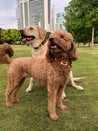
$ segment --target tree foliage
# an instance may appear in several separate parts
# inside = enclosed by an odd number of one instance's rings
[[[82,43],[90,42],[92,39],[92,29],[94,29],[95,34],[95,38],[98,34],[97,35],[98,23],[98,0],[71,0],[71,1],[67,7],[65,7],[65,16],[64,14],[65,21],[64,25],[67,30],[73,34],[74,38],[75,41],[78,42],[84,42]]]
[[[19,33],[19,30],[15,29],[7,29],[9,30],[1,29],[0,27],[0,43],[6,42],[11,43],[9,42],[21,41],[21,37]]]

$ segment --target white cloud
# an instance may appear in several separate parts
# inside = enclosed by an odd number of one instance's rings
[[[0,0],[0,9],[9,9],[7,8],[11,9],[16,7],[16,0]]]
[[[17,29],[17,23],[13,22],[15,23],[8,24],[10,23],[0,24],[0,28],[5,29]]]
[[[16,10],[14,9],[9,9],[11,10],[8,9],[6,10],[2,10],[2,12],[0,12],[0,21],[2,21],[2,19],[6,20],[11,18],[16,17]]]
[[[55,13],[60,12],[64,12],[64,7],[68,5],[68,3],[72,0],[52,0],[54,1]]]
[[[1,9],[0,16],[0,28],[8,29],[11,28],[17,28],[16,15],[16,0],[7,0],[9,1],[5,0],[0,0],[0,11]]]

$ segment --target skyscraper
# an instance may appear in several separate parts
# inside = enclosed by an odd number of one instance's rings
[[[63,24],[64,20],[64,16],[63,18],[64,13],[57,13],[56,22],[55,30],[56,28],[56,30],[59,29],[63,30],[64,28]]]
[[[52,0],[17,0],[17,15],[18,29],[21,29],[26,27],[27,26],[32,25],[36,25],[40,26],[45,29],[48,30],[50,30],[51,26],[51,3],[50,1]]]
[[[54,5],[52,5],[51,8],[51,31],[54,31]]]

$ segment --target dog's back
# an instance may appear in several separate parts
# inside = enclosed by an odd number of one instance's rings
[[[35,77],[33,78],[35,79],[43,85],[45,86],[47,85],[46,82],[47,82],[46,78],[47,72],[46,74],[47,70],[47,64],[46,59],[32,58],[33,57],[29,58],[31,57],[25,57],[23,58],[18,58],[13,60],[9,66],[8,71],[8,82],[12,81],[15,82],[17,81],[18,82],[23,78],[25,78],[29,76],[29,77],[31,76]]]

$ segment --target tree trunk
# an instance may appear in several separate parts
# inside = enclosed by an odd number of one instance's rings
[[[90,41],[88,44],[88,47],[90,47]]]
[[[78,48],[79,46],[79,41],[78,43]]]
[[[85,47],[85,43],[83,43],[83,47]]]
[[[94,45],[94,26],[93,24],[92,31],[92,38],[91,49],[93,49]]]
[[[76,32],[75,34],[75,45],[76,43]]]

